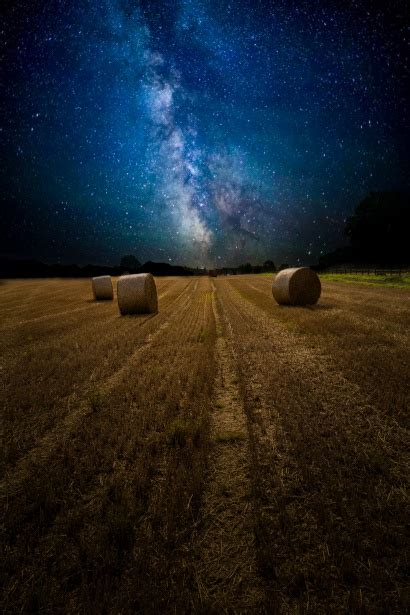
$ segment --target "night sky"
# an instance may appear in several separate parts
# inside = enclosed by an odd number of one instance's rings
[[[371,190],[409,189],[408,44],[409,36],[407,2],[390,1],[378,10],[375,2],[217,0],[65,1],[29,2],[15,2],[6,13],[2,28],[1,199],[1,256],[28,257],[54,262],[117,264],[123,254],[133,253],[140,259],[199,266],[237,265],[244,262],[313,263],[323,254],[347,242],[343,235],[344,220]]]

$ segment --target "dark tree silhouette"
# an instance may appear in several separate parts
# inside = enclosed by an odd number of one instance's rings
[[[318,266],[319,269],[324,269],[338,265],[343,264],[352,263],[354,260],[353,251],[350,246],[343,246],[345,247],[338,248],[334,251],[330,253],[325,254],[319,257]]]
[[[126,255],[121,258],[121,260],[120,264],[121,268],[125,269],[129,271],[136,271],[140,266],[141,268],[141,264],[138,260],[134,255]]]
[[[266,260],[263,264],[263,269],[266,271],[271,272],[275,272],[276,270],[276,268],[274,262],[271,260]]]
[[[246,263],[244,264],[239,266],[238,269],[241,273],[252,273],[253,269],[252,265],[250,263]]]
[[[407,264],[410,260],[410,244],[409,239],[410,217],[410,195],[392,191],[385,191],[381,192],[373,192],[358,205],[353,216],[348,219],[346,227],[346,233],[350,239],[355,259],[365,262],[392,264]]]

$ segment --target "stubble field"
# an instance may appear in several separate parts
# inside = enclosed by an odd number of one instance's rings
[[[271,279],[260,276],[235,276],[223,278],[158,278],[159,314],[120,318],[116,302],[93,302],[88,280],[42,280],[8,281],[0,285],[1,467],[2,612],[88,613],[404,613],[408,605],[408,447],[410,291],[324,282],[320,304],[311,308],[279,307],[271,297]]]

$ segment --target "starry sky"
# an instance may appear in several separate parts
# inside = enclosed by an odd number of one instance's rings
[[[298,0],[75,0],[15,1],[4,15],[2,24],[1,169],[1,256],[28,257],[54,262],[117,264],[123,254],[133,253],[140,259],[198,266],[235,265],[272,259],[277,263],[314,264],[320,255],[346,243],[343,233],[345,219],[371,190],[409,189],[409,20],[405,2],[391,0],[378,9],[377,2]]]

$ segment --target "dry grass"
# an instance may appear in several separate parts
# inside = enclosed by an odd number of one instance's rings
[[[254,458],[254,493],[259,504],[256,530],[259,540],[260,565],[265,574],[275,608],[280,611],[345,612],[404,612],[406,605],[406,563],[407,471],[405,410],[408,405],[409,327],[408,296],[401,291],[349,288],[325,283],[321,303],[316,308],[282,308],[271,303],[269,281],[251,277],[225,283],[217,282],[220,299],[232,327],[232,343],[240,353],[241,383],[247,411],[252,427],[251,436]]]
[[[324,281],[321,302],[312,308],[280,307],[272,300],[270,279],[255,275],[235,278],[158,279],[159,314],[120,318],[115,303],[91,302],[89,281],[8,281],[0,286],[1,397],[3,442],[1,496],[4,588],[1,606],[4,612],[216,613],[227,612],[397,613],[406,611],[406,431],[408,406],[410,295],[403,290],[341,285]]]
[[[119,317],[115,304],[94,302],[90,298],[89,281],[66,281],[59,284],[54,281],[41,281],[31,285],[32,318],[23,307],[21,315],[15,310],[9,314],[5,306],[1,334],[1,371],[2,375],[0,397],[3,414],[4,445],[1,450],[0,469],[4,472],[8,463],[17,461],[51,428],[98,387],[101,380],[116,371],[134,352],[136,344],[143,342],[145,336],[157,328],[158,320],[154,321],[148,316],[125,321]],[[164,298],[165,310],[189,282],[185,280],[176,283],[173,291]],[[23,296],[25,288],[22,282],[10,282],[6,286],[9,295]],[[66,295],[72,298],[72,310],[63,300]]]
[[[46,366],[42,351],[45,342],[39,342],[38,362],[29,360],[35,367],[33,374],[25,372],[27,403],[31,433],[39,415],[41,438],[24,438],[25,457],[12,438],[22,439],[16,415],[18,410],[12,378],[21,378],[12,368],[8,374],[12,385],[5,391],[8,405],[16,409],[8,434],[8,449],[18,449],[19,456],[7,460],[5,477],[2,486],[5,592],[3,606],[5,610],[90,611],[97,602],[101,612],[108,609],[132,611],[138,604],[145,611],[158,612],[170,602],[184,600],[190,581],[181,563],[186,555],[184,544],[195,522],[208,444],[207,420],[213,374],[213,314],[206,300],[207,280],[175,280],[159,315],[151,318],[120,318],[115,307],[106,310],[99,324],[93,319],[77,324],[70,337],[47,339],[57,355],[69,346],[84,342],[80,355],[88,362],[78,370],[75,352],[72,356],[75,368],[71,374],[56,361],[52,372],[43,378],[43,387],[49,387],[51,412],[41,405],[46,393],[37,389],[38,376]],[[79,394],[61,412],[54,377],[63,382],[65,377],[73,378]],[[169,425],[180,419],[187,425],[185,442],[168,441]],[[207,341],[197,342],[198,334],[205,325],[210,334]],[[93,379],[92,387],[88,387],[82,369],[88,366]],[[189,424],[196,430],[201,425],[200,436],[189,437]],[[41,417],[51,413],[52,417],[47,422]],[[173,356],[172,365],[163,358]]]

